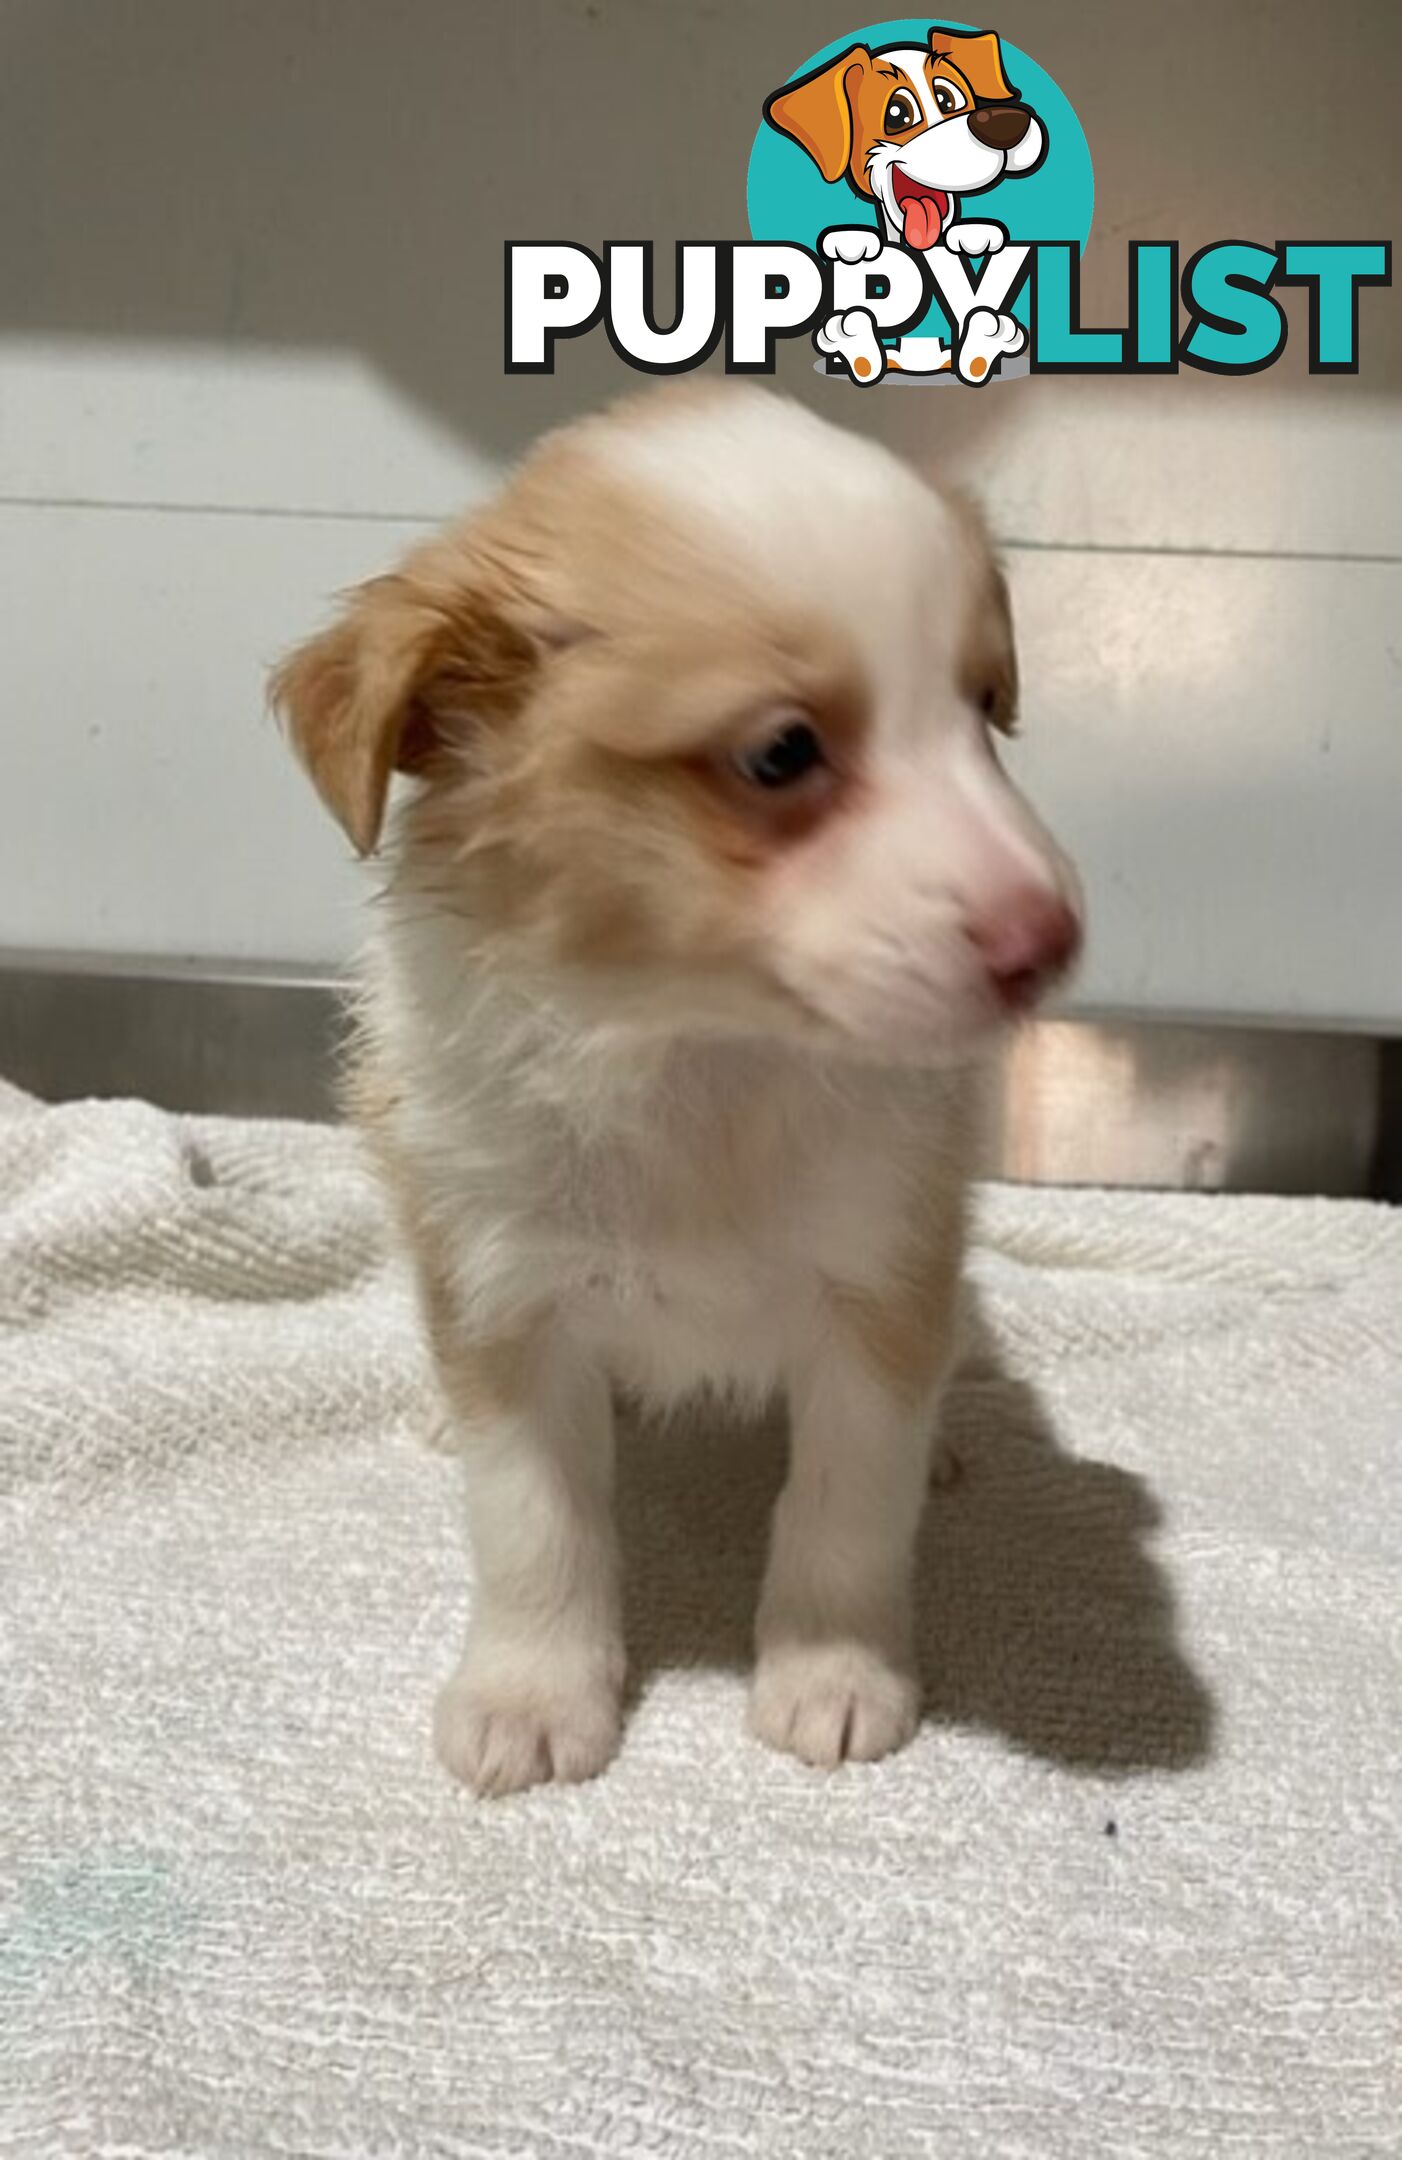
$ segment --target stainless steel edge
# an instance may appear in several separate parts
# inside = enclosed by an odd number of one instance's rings
[[[0,956],[0,1077],[46,1100],[135,1095],[174,1110],[321,1120],[334,1114],[335,1051],[342,1032],[341,1003],[336,979],[286,968],[122,960]]]

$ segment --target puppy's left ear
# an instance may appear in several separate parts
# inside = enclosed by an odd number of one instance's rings
[[[351,593],[338,620],[289,656],[273,674],[270,697],[319,793],[361,854],[371,853],[378,842],[392,773],[422,771],[440,746],[480,714],[503,711],[521,700],[538,660],[541,646],[519,622],[514,622],[468,542],[460,537],[428,543],[397,572],[371,581]]]
[[[994,32],[967,33],[934,25],[929,31],[929,41],[933,54],[947,56],[967,79],[978,104],[1014,100],[1018,95],[1007,79],[1003,68],[999,36]]]
[[[815,73],[772,93],[763,106],[767,122],[799,143],[817,165],[825,181],[838,181],[848,169],[852,157],[854,138],[853,107],[860,82],[873,65],[870,52],[860,44]]]

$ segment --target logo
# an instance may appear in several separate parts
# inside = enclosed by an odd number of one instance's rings
[[[1077,257],[1090,228],[1094,183],[1088,147],[1073,109],[1049,76],[990,31],[894,24],[870,34],[871,42],[837,41],[766,98],[746,187],[753,235],[802,239],[831,265],[834,307],[813,338],[830,371],[869,388],[889,372],[925,377],[950,375],[973,387],[1028,369],[1028,283],[1031,243],[1074,241]]]
[[[1308,289],[1308,362],[1311,373],[1358,372],[1360,289],[1391,284],[1390,241],[1215,242],[1181,265],[1176,241],[1128,242],[1123,327],[1088,326],[1081,318],[1080,259],[1090,231],[1095,185],[1087,140],[1071,104],[1046,70],[995,32],[910,17],[869,26],[820,50],[763,97],[747,175],[748,241],[677,242],[671,323],[659,322],[652,243],[516,243],[506,246],[506,372],[553,373],[558,342],[602,328],[621,361],[652,374],[694,369],[722,346],[728,373],[773,373],[779,342],[810,339],[820,371],[866,390],[891,379],[977,388],[1031,372],[1174,373],[1183,365],[1221,374],[1255,374],[1285,350],[1288,325],[1275,291],[1294,284]]]

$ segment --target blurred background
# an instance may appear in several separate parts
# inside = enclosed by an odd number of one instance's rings
[[[600,334],[562,347],[553,379],[502,373],[502,244],[509,239],[745,238],[744,171],[763,96],[861,12],[798,0],[405,0],[5,0],[0,18],[0,564],[8,627],[0,652],[0,1071],[49,1092],[124,1085],[216,1107],[300,1108],[319,1101],[325,983],[352,950],[365,883],[263,711],[267,664],[322,616],[335,589],[380,568],[427,526],[478,498],[537,431],[635,383]],[[983,495],[1008,564],[1019,618],[1027,718],[1015,766],[1083,867],[1094,934],[1071,1016],[1104,1025],[1040,1029],[1022,1048],[1013,1168],[1075,1167],[1088,1085],[1119,1090],[1099,1139],[1123,1116],[1121,1173],[1176,1181],[1375,1186],[1402,994],[1402,333],[1394,292],[1363,293],[1358,377],[1307,374],[1304,292],[1283,294],[1292,338],[1277,366],[1252,378],[1028,378],[978,392],[893,385],[866,396],[814,373],[806,342],[780,350],[779,386]],[[1093,0],[1005,0],[992,25],[1053,73],[1079,113],[1095,162],[1098,203],[1082,284],[1087,322],[1124,323],[1127,241],[1346,239],[1395,237],[1402,184],[1394,101],[1402,70],[1402,10],[1371,0],[1320,10],[1299,0],[1187,0],[1171,10]],[[1295,1131],[1294,1167],[1240,1166],[1272,1116]],[[1159,1104],[1159,1154],[1145,1153],[1144,1090]]]

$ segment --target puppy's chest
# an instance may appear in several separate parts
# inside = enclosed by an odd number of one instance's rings
[[[901,1203],[900,1179],[880,1136],[829,1119],[819,1132],[803,1122],[766,1121],[754,1108],[737,1105],[728,1121],[641,1136],[638,1147],[605,1151],[581,1166],[568,1237],[571,1252],[566,1299],[574,1324],[605,1353],[618,1372],[648,1393],[668,1395],[707,1379],[763,1390],[815,1319],[824,1279],[864,1280],[878,1275]]]

